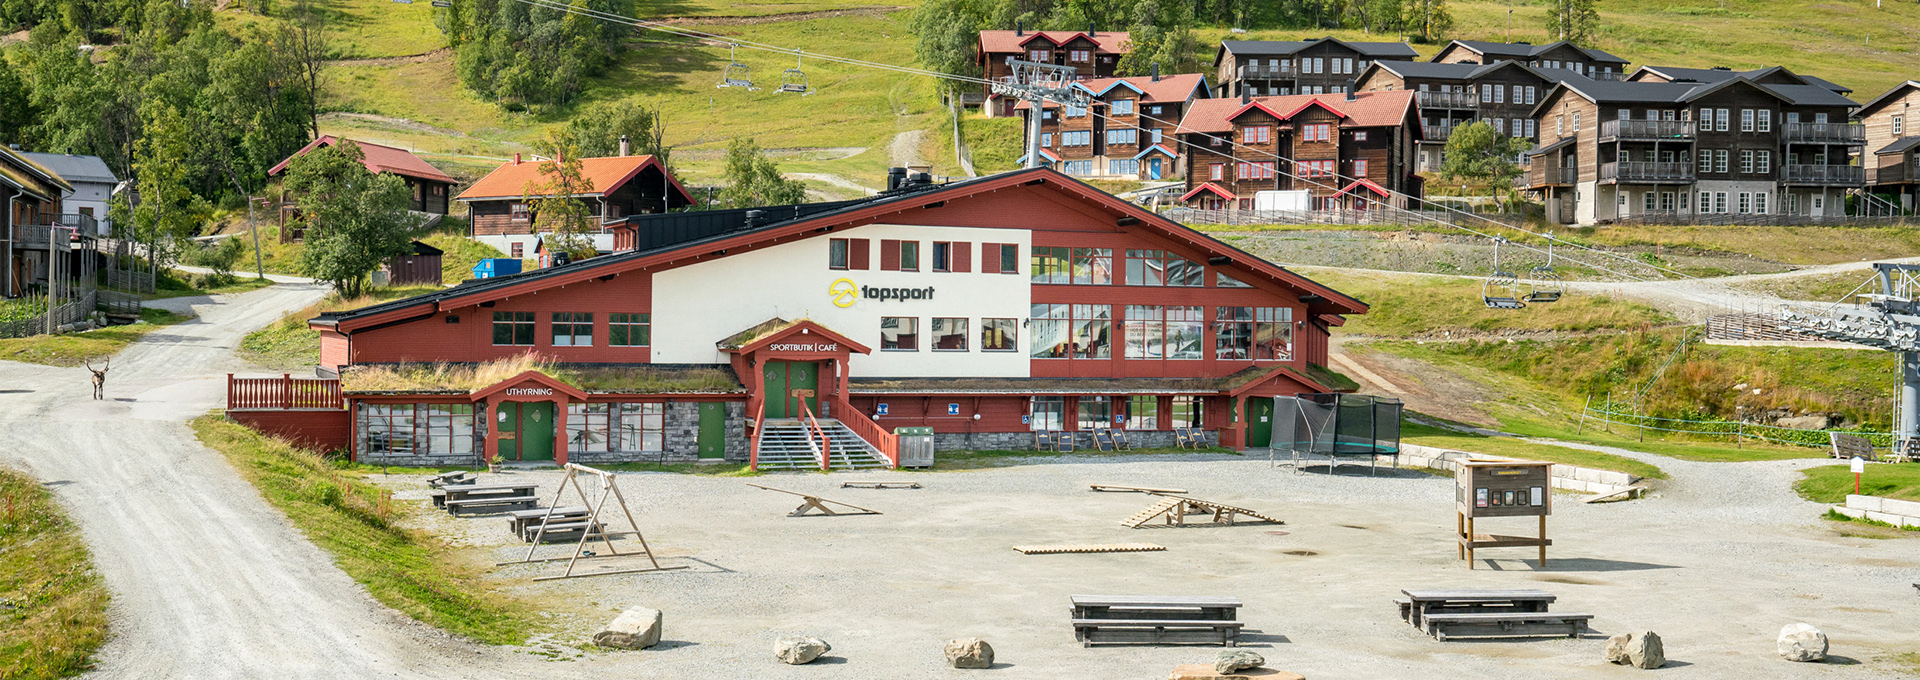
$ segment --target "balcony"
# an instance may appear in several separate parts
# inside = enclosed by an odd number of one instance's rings
[[[1843,186],[1852,187],[1865,185],[1866,176],[1864,167],[1844,165],[1816,165],[1798,164],[1782,166],[1781,182],[1785,184],[1823,186]]]
[[[1794,143],[1865,144],[1864,126],[1856,123],[1785,123],[1781,134],[1784,142]]]
[[[1528,186],[1535,187],[1558,186],[1569,186],[1575,183],[1577,176],[1577,168],[1573,167],[1552,166],[1537,163],[1527,172]]]
[[[1290,63],[1283,63],[1276,66],[1263,66],[1255,64],[1247,64],[1239,66],[1236,73],[1238,80],[1261,79],[1295,79],[1295,74]]]
[[[1423,131],[1424,141],[1439,142],[1443,142],[1449,139],[1453,127],[1427,126],[1423,126]]]
[[[1469,110],[1477,108],[1479,102],[1477,95],[1461,92],[1420,91],[1416,93],[1417,107],[1424,109],[1465,109]]]
[[[1674,162],[1628,162],[1602,163],[1599,169],[1599,180],[1604,183],[1611,182],[1619,184],[1634,183],[1691,183],[1694,178],[1693,164]]]
[[[1621,141],[1692,141],[1696,136],[1695,124],[1691,121],[1663,120],[1602,120],[1598,137],[1602,141],[1623,140]]]

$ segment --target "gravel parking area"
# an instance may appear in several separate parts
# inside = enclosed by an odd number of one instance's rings
[[[655,473],[622,474],[621,485],[658,555],[684,571],[530,583],[527,578],[559,568],[503,567],[493,573],[514,594],[551,605],[564,624],[552,643],[575,645],[624,607],[647,606],[665,611],[665,643],[649,651],[576,653],[548,667],[566,677],[905,678],[975,674],[997,677],[1163,678],[1175,664],[1209,661],[1218,647],[1082,647],[1071,637],[1067,599],[1070,594],[1217,595],[1243,599],[1244,642],[1279,668],[1316,678],[1599,678],[1634,672],[1604,663],[1603,638],[1438,643],[1400,622],[1390,601],[1404,587],[1538,587],[1559,595],[1555,610],[1592,612],[1600,634],[1653,629],[1664,638],[1671,667],[1662,678],[1904,678],[1893,655],[1920,648],[1920,600],[1913,592],[1920,541],[1846,538],[1818,519],[1822,506],[1797,500],[1788,487],[1802,462],[1667,465],[1678,478],[1651,499],[1591,506],[1558,496],[1547,568],[1533,564],[1530,549],[1486,550],[1474,571],[1454,555],[1451,479],[1408,470],[1374,477],[1344,467],[1339,475],[1270,468],[1264,457],[1161,455],[1031,459],[1010,467],[942,473],[901,472],[767,475],[750,481],[876,508],[884,515],[788,518],[801,499],[745,486],[741,479]],[[1237,505],[1283,518],[1286,525],[1125,529],[1118,522],[1155,501],[1147,495],[1089,492],[1091,482],[1186,488],[1195,497]],[[477,557],[502,562],[525,554],[500,518],[421,513],[422,526],[449,536]],[[1793,664],[1774,656],[1774,635],[1792,621],[1812,623],[1832,638],[1833,664]],[[946,638],[986,638],[998,651],[999,670],[973,673],[945,668],[939,651]],[[829,658],[806,667],[784,667],[771,659],[771,641],[786,633],[819,636],[834,645]],[[1021,556],[1012,545],[1149,542],[1167,546],[1165,553]],[[542,495],[552,494],[562,473],[543,469],[482,477],[541,482]],[[851,478],[920,481],[920,490],[840,489]],[[382,478],[402,499],[426,497],[418,477]],[[1520,518],[1512,528],[1488,520],[1482,530],[1526,532],[1533,522]]]

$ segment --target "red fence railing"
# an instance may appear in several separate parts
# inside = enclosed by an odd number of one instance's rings
[[[339,380],[326,379],[295,379],[286,374],[278,378],[238,378],[228,374],[227,409],[335,409],[344,407]]]
[[[888,463],[890,468],[899,469],[899,449],[898,436],[886,432],[876,423],[844,401],[837,402],[840,421],[856,434],[877,448]]]

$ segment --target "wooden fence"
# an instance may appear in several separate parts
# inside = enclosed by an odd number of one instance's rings
[[[53,333],[62,325],[71,323],[85,319],[94,311],[96,303],[96,291],[86,290],[79,293],[76,299],[59,305],[48,312],[31,318],[0,322],[0,338],[14,338]]]
[[[338,409],[344,406],[339,380],[326,379],[295,379],[286,374],[278,378],[237,378],[228,373],[227,409]]]

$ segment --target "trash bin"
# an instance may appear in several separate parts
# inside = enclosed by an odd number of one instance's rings
[[[929,427],[901,427],[895,429],[894,433],[898,438],[899,466],[904,467],[931,467],[934,462],[934,444],[933,429]]]

